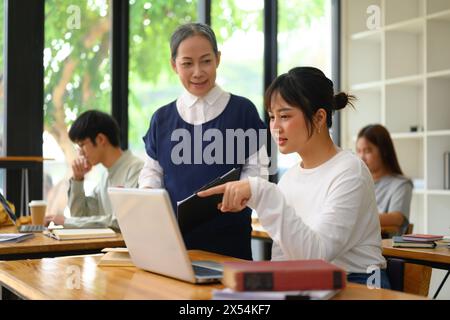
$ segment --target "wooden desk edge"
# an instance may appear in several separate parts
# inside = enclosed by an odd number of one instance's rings
[[[0,283],[2,287],[6,287],[10,291],[19,297],[26,300],[47,300],[50,299],[23,281],[19,281],[11,276],[6,272],[0,269]]]
[[[373,292],[364,285],[351,283],[347,283],[347,287],[331,299],[336,300],[398,300],[427,300],[426,297],[423,297],[396,291],[381,289],[373,289]],[[11,275],[0,267],[0,283],[12,292],[24,299],[42,300],[53,299],[54,297],[45,295],[44,293],[26,283],[23,279],[18,279]],[[234,260],[239,260],[239,259],[196,250],[189,251],[189,255],[192,260],[204,259],[211,260],[215,260],[220,262]],[[76,257],[62,257],[57,259],[84,259],[90,257],[98,257],[101,255],[87,255]],[[5,261],[0,263],[0,265],[4,263],[6,264],[14,262]],[[169,278],[166,279],[177,281],[184,283],[183,281]],[[33,260],[29,260],[32,265],[34,264]],[[21,261],[21,263],[27,263],[27,261]],[[123,267],[127,269],[131,267]]]
[[[4,157],[0,157],[0,161],[8,161],[15,162],[13,161],[22,162],[30,162],[28,161],[35,162],[41,162],[49,160],[55,160],[52,158],[47,158],[36,156],[8,156]]]

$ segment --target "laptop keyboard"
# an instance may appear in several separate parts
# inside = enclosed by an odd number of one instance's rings
[[[45,227],[41,225],[23,225],[19,227],[19,232],[25,233],[28,232],[43,232],[45,229]]]
[[[215,270],[199,266],[193,265],[193,269],[196,276],[222,276],[222,272],[220,271]]]

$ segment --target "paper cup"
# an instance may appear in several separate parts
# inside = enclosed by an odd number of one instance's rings
[[[45,216],[47,204],[46,201],[40,200],[34,200],[29,203],[31,214],[32,225],[44,225]]]

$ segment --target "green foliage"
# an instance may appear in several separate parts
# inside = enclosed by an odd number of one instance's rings
[[[109,55],[110,37],[110,6],[108,1],[64,0],[47,0],[45,8],[44,78],[44,95],[45,127],[50,128],[58,121],[55,117],[57,105],[53,95],[55,90],[64,90],[63,105],[65,113],[65,123],[70,124],[78,114],[88,109],[97,109],[109,112],[111,104],[111,71]],[[63,77],[65,70],[72,63],[75,67],[72,73],[68,73],[66,86]],[[79,21],[79,26],[74,22]]]
[[[93,108],[109,112],[111,108],[111,69],[110,48],[111,26],[111,0],[46,0],[44,79],[45,92],[44,96],[45,128],[55,128],[59,119],[55,117],[57,107],[54,95],[55,90],[63,90],[64,123],[68,126],[83,111]],[[170,67],[169,39],[173,31],[182,23],[197,20],[197,0],[130,0],[130,60],[129,69],[130,93],[129,97],[130,109],[130,144],[142,147],[141,139],[148,127],[148,121],[156,108],[177,98],[180,86],[176,75]],[[242,3],[240,0],[212,0],[212,21],[220,46],[238,30],[244,31],[255,30],[263,32],[263,0]],[[325,0],[280,0],[280,11],[279,30],[283,31],[309,24],[313,18],[323,14]],[[69,28],[77,13],[73,11],[74,6],[80,10],[80,29]],[[252,83],[261,66],[249,66],[245,74],[252,75]],[[75,67],[68,76],[68,84],[64,82],[63,73],[72,63]],[[239,76],[243,72],[226,72],[236,78],[236,84],[246,80]],[[258,95],[253,94],[253,99],[258,100]]]
[[[301,27],[309,26],[313,20],[324,15],[325,7],[325,3],[331,0],[279,0],[279,16],[283,18],[279,20],[278,28],[279,32],[287,31]]]
[[[170,54],[169,43],[172,32],[181,24],[196,21],[197,11],[197,6],[196,1],[184,0],[138,0],[130,2],[130,75],[132,81],[142,81],[156,84],[162,75],[168,76],[173,76],[170,66]]]

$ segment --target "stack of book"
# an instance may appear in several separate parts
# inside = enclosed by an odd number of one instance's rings
[[[265,261],[223,262],[223,277],[222,282],[227,288],[223,290],[213,290],[213,299],[231,300],[238,299],[250,300],[299,299],[329,299],[335,295],[346,286],[346,272],[334,265],[323,260],[294,260],[290,261]]]
[[[439,242],[439,244],[442,244],[448,246],[449,249],[450,247],[450,236],[446,235],[448,236],[444,236]]]
[[[436,241],[442,240],[444,237],[440,235],[418,234],[408,234],[401,236],[396,236],[392,238],[393,247],[417,248],[436,248]]]

